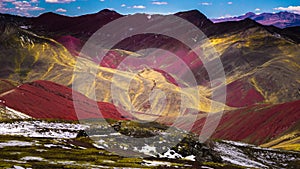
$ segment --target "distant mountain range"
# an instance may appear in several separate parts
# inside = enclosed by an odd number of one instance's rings
[[[243,20],[248,18],[253,20],[263,25],[271,25],[275,26],[279,28],[285,28],[289,27],[300,26],[300,15],[293,13],[288,12],[270,13],[254,14],[256,13],[249,12],[244,15],[235,17],[222,18],[218,19],[210,19],[215,23],[233,21],[238,21]]]

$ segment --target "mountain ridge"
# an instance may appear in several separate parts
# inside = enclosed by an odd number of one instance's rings
[[[283,28],[300,26],[300,15],[298,14],[287,12],[270,13],[266,13],[256,14],[252,12],[249,12],[245,14],[240,16],[226,18],[214,19],[210,19],[215,23],[233,21],[238,21],[243,20],[248,18],[253,20],[264,25],[272,25],[277,27],[283,29]]]
[[[226,74],[235,80],[228,80],[232,82],[252,72],[256,71],[256,67],[268,63],[267,68],[270,73],[279,66],[282,71],[289,70],[296,72],[298,45],[294,43],[276,28],[272,28],[264,26],[250,19],[246,19],[242,21],[213,24],[202,14],[198,11],[191,11],[178,13],[176,14],[184,18],[189,18],[196,21],[195,24],[205,22],[209,23],[206,25],[197,25],[206,27],[206,31],[211,34],[208,37],[212,43],[208,46],[212,46],[218,50],[221,54],[221,59],[223,62]],[[208,79],[206,72],[203,68],[202,62],[186,47],[171,39],[163,37],[156,38],[154,35],[139,35],[141,36],[131,38],[123,43],[122,41],[116,48],[126,50],[120,53],[118,52],[113,52],[107,56],[107,60],[102,61],[109,68],[115,68],[128,54],[145,47],[152,46],[158,48],[164,48],[179,55],[187,64],[194,63],[191,69],[199,81],[199,85],[208,85],[207,81]],[[39,27],[44,29],[43,32],[50,32],[50,34],[46,34],[41,33],[39,29],[30,28],[26,30],[19,28],[16,25],[11,28],[6,28],[7,32],[13,31],[22,34],[22,32],[33,32],[36,34],[41,34],[45,37],[49,35],[50,43],[57,45],[64,45],[69,51],[62,48],[63,53],[59,52],[61,56],[68,56],[64,59],[58,57],[57,60],[61,60],[63,65],[69,65],[76,59],[69,56],[79,53],[85,38],[93,32],[85,31],[77,38],[69,34],[74,29],[68,30],[70,26],[59,32],[48,30],[48,27]],[[261,71],[261,75],[256,73],[256,77],[264,75],[259,79],[248,76],[247,82],[237,82],[237,84],[241,83],[246,85],[250,84],[249,90],[254,90],[257,96],[254,100],[261,101],[259,94],[270,102],[272,97],[278,98],[273,101],[277,103],[297,99],[298,94],[294,92],[295,89],[289,91],[286,95],[274,96],[274,91],[286,90],[287,87],[281,88],[276,87],[266,89],[265,85],[260,86],[260,81],[266,77],[265,71]],[[93,16],[100,15],[100,20],[104,17],[104,21],[97,25],[96,27],[103,25],[104,22],[115,19],[115,15],[119,17],[115,12],[107,10],[108,11],[102,11],[92,16],[92,18],[89,22],[94,21]],[[288,57],[279,62],[277,58],[286,55],[284,48],[292,49],[287,54],[293,57]],[[279,76],[286,74],[289,78],[291,73],[281,73],[277,75],[275,73],[273,79],[280,80]],[[15,38],[24,38],[13,36],[15,45],[21,43],[18,48],[26,43],[22,42],[27,39],[15,42]],[[26,75],[26,70],[19,71],[18,65],[19,76],[15,78],[23,78],[22,76]],[[11,48],[10,53],[14,51],[17,53],[12,56],[19,56],[18,52]],[[32,51],[30,43],[32,43],[29,37],[28,48]],[[284,34],[294,35],[290,30]],[[292,85],[296,85],[296,79],[293,79]],[[63,82],[64,85],[70,85],[70,82]],[[178,47],[174,49],[169,49],[174,45]],[[245,92],[235,91],[238,93],[247,93],[247,89]],[[198,21],[194,17],[201,16]],[[3,56],[4,62],[9,61]],[[30,51],[28,54],[28,56],[33,55]],[[245,106],[240,104],[232,104],[234,105]],[[93,57],[88,59],[95,61]],[[266,93],[263,90],[271,90]],[[235,69],[231,68],[234,63]],[[135,40],[137,43],[130,43]],[[91,15],[86,15],[83,17],[88,17]],[[68,21],[74,23],[78,21]],[[290,63],[294,61],[296,65]],[[3,66],[12,65],[10,63]],[[239,90],[244,90],[242,86]],[[257,43],[261,41],[266,43]],[[112,12],[113,18],[110,17]],[[52,40],[54,37],[57,41]],[[72,73],[70,68],[69,74]],[[26,49],[22,49],[26,53]],[[50,77],[50,75],[42,77]],[[52,80],[47,78],[44,80]],[[35,44],[34,48],[38,47]],[[26,63],[21,64],[26,66]],[[66,81],[68,77],[63,80]],[[72,20],[73,18],[67,18]],[[64,61],[65,59],[70,61]]]

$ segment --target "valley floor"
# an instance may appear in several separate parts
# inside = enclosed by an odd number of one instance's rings
[[[165,153],[159,154],[154,151],[159,148],[164,145],[141,145],[141,147],[135,147],[137,153],[145,153],[150,156],[145,158],[137,157],[121,157],[104,149],[112,145],[125,149],[123,147],[131,148],[130,145],[125,145],[117,141],[119,133],[101,134],[101,142],[96,143],[87,137],[82,136],[78,138],[79,133],[90,126],[66,122],[50,121],[24,120],[11,120],[9,121],[4,121],[0,123],[0,168],[14,168],[18,169],[27,168],[297,168],[300,163],[300,153],[263,148],[256,147],[252,145],[237,142],[227,141],[216,141],[212,152],[218,154],[222,158],[222,162],[215,162],[208,160],[197,162],[196,154],[187,156],[175,151],[177,149],[168,149]],[[97,126],[102,127],[100,132],[105,132],[106,128],[101,125]],[[177,135],[185,133],[178,130],[174,131]],[[146,147],[152,147],[152,151],[147,151]],[[164,133],[171,136],[172,138],[172,133]]]

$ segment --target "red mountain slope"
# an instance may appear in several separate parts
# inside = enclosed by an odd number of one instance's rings
[[[226,105],[234,107],[244,107],[256,104],[257,103],[262,102],[264,101],[264,97],[252,86],[244,81],[241,81],[237,80],[227,85],[227,90],[226,97],[227,97],[226,101]]]
[[[228,112],[224,114],[220,122],[218,127],[213,136],[214,138],[231,140],[242,141],[255,144],[260,144],[265,143],[278,137],[297,125],[299,125],[300,113],[300,101],[296,101],[287,103],[275,105],[254,105],[250,107]],[[205,117],[196,122],[194,126],[193,131],[199,134],[204,123]]]
[[[54,39],[58,42],[65,46],[68,50],[73,56],[78,56],[82,46],[83,46],[83,42],[79,39],[69,35],[65,36],[62,36]]]
[[[59,85],[55,83],[47,81],[37,81],[25,84],[11,90],[0,95],[0,99],[4,105],[11,108],[24,113],[34,118],[38,118],[45,119],[45,118],[52,119],[75,120],[78,119],[74,108],[72,94],[72,90],[64,86]],[[100,102],[97,103],[98,107],[93,105],[93,101],[89,99],[83,95],[75,92],[75,93],[79,99],[77,100],[80,110],[82,119],[95,118],[101,118],[100,114],[97,113],[99,108],[104,118],[109,118],[119,120],[133,119],[131,115],[125,112],[119,113],[116,107],[110,103]]]

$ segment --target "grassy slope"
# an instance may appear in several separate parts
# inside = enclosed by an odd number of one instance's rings
[[[96,148],[94,145],[94,141],[86,137],[80,137],[68,139],[60,139],[43,137],[43,138],[28,137],[5,135],[0,136],[0,149],[2,153],[0,155],[0,167],[7,168],[15,165],[19,166],[37,168],[92,168],[90,167],[98,168],[107,167],[111,168],[115,167],[126,168],[175,168],[185,168],[189,167],[196,168],[202,166],[218,168],[244,168],[238,166],[220,162],[211,162],[214,160],[207,160],[205,157],[209,155],[203,155],[203,161],[195,162],[183,159],[172,159],[151,157],[143,158],[139,158],[140,153],[135,153],[135,156],[131,157],[123,157],[108,151],[102,148]],[[166,127],[156,123],[148,124],[139,124],[132,122],[108,120],[110,124],[121,123],[121,128],[116,131],[129,136],[141,137],[141,134],[147,137],[153,135],[149,135],[165,129]],[[196,143],[192,135],[188,136],[185,133],[186,138],[182,143],[180,148],[182,153],[196,153],[193,151],[204,151],[204,149],[199,150],[199,146],[204,146],[200,143]],[[118,147],[126,146],[131,143],[124,141],[121,145],[117,137],[112,135],[112,138],[107,138],[103,137],[104,141],[110,141],[104,144],[114,145]],[[96,128],[102,133],[106,126],[97,121],[93,124],[100,125]],[[8,146],[5,144],[12,141],[22,141],[16,146]],[[23,158],[28,156],[41,158],[41,160],[24,160]],[[150,162],[160,162],[159,166],[146,166]],[[175,134],[185,134],[179,132],[171,133],[169,140],[177,136]],[[63,121],[43,121],[51,123],[56,122],[58,123]],[[3,122],[7,123],[12,123],[16,121],[11,120]],[[129,154],[132,151],[128,151]]]

